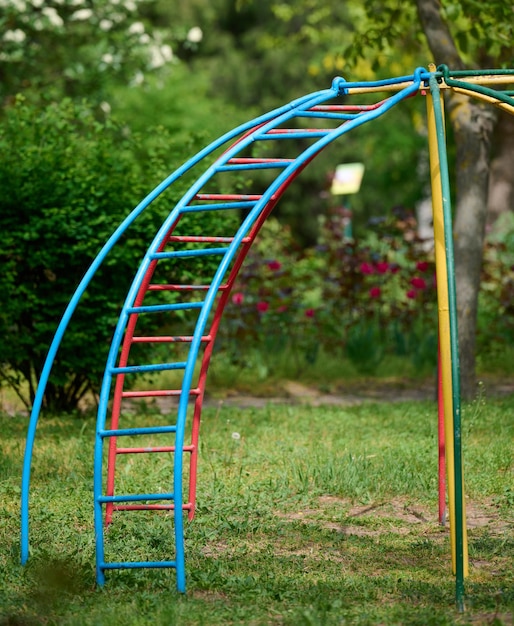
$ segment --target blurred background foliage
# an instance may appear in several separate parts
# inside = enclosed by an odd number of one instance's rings
[[[0,330],[3,336],[0,363],[2,380],[24,397],[27,379],[33,392],[59,312],[88,265],[120,220],[161,180],[210,141],[243,122],[306,93],[328,87],[335,76],[365,80],[411,73],[416,66],[426,66],[431,57],[417,18],[415,2],[404,3],[349,0],[340,4],[321,0],[78,0],[0,0],[1,51],[0,56],[0,142],[6,158],[1,167],[0,228],[9,235],[0,252],[2,275]],[[237,350],[258,348],[258,341],[282,333],[282,344],[311,362],[324,350],[336,349],[356,362],[359,370],[371,374],[388,350],[414,358],[414,367],[433,362],[434,296],[431,276],[418,270],[434,263],[416,230],[416,207],[429,194],[424,99],[414,98],[388,113],[385,121],[359,128],[338,145],[331,146],[303,173],[285,195],[242,274],[237,293],[244,294],[230,306],[220,345],[233,362],[241,358]],[[106,271],[100,277],[100,290],[89,302],[83,320],[100,308],[94,343],[84,346],[79,360],[75,350],[83,342],[86,323],[76,331],[57,377],[54,405],[72,407],[99,376],[103,363],[95,346],[107,345],[111,324],[142,250],[170,205],[163,202],[159,214],[131,235],[130,243],[115,261],[117,281],[112,286]],[[470,19],[477,3],[448,1],[442,2],[446,18],[452,21],[460,53],[469,60],[501,66],[512,62],[512,18],[502,1],[480,4],[480,20]],[[513,339],[513,329],[505,317],[512,309],[512,220],[490,240],[484,271],[483,316],[479,326],[481,351],[495,352],[495,346]],[[341,200],[327,191],[336,163],[360,161],[367,167],[360,192],[351,198],[353,239],[342,239]],[[417,277],[423,280],[423,289],[408,282]]]

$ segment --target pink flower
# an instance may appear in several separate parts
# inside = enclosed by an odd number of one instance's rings
[[[406,294],[407,298],[411,299],[415,299],[417,296],[417,292],[414,290],[408,290]]]
[[[277,271],[281,269],[282,265],[279,261],[275,260],[268,262],[268,268],[273,271]]]
[[[372,298],[379,298],[381,295],[381,291],[380,287],[376,286],[373,286],[369,291],[369,296]]]
[[[283,313],[286,312],[288,308],[287,305],[281,305],[275,310],[279,313]]]
[[[426,282],[422,277],[414,277],[410,280],[410,284],[416,289],[422,290],[426,288],[427,287]]]
[[[386,262],[379,262],[375,264],[375,268],[378,274],[386,274],[389,268],[389,264]]]
[[[389,269],[392,274],[395,274],[399,272],[400,268],[400,266],[396,264],[392,264]]]
[[[315,310],[312,308],[310,308],[305,310],[305,316],[311,318],[313,318],[315,314]]]
[[[374,269],[372,265],[368,263],[365,262],[360,265],[359,269],[362,274],[370,275],[374,273]]]
[[[423,272],[427,271],[429,265],[427,261],[418,261],[416,265],[416,269],[421,272]]]
[[[259,313],[266,313],[269,308],[269,303],[265,301],[259,301],[257,304],[257,309]]]
[[[232,295],[232,302],[236,305],[242,305],[244,301],[244,294],[241,292],[237,292]]]

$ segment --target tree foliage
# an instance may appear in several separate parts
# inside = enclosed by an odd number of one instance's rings
[[[161,68],[173,59],[172,38],[169,29],[159,28],[146,17],[149,0],[96,0],[94,5],[86,0],[0,0],[0,26],[2,49],[0,56],[0,96],[2,100],[21,91],[33,90],[57,97],[63,94],[75,97],[88,97],[91,101],[104,99],[113,82],[142,82],[145,73]]]

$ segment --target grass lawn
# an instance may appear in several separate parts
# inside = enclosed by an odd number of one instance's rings
[[[514,482],[513,477],[514,395],[501,399],[482,399],[463,407],[463,444],[469,523],[470,576],[466,581],[466,612],[455,612],[455,582],[451,572],[449,531],[437,524],[437,408],[433,402],[367,403],[349,407],[333,406],[318,407],[281,405],[241,409],[223,406],[206,410],[202,427],[197,516],[186,528],[187,595],[176,594],[174,570],[109,571],[104,589],[96,589],[94,578],[94,543],[92,501],[92,469],[94,418],[41,418],[36,441],[31,502],[31,559],[26,567],[19,566],[19,503],[21,467],[27,418],[0,416],[1,449],[0,474],[0,624],[5,625],[223,625],[227,624],[312,626],[349,624],[372,625],[512,625],[514,605]],[[140,558],[173,556],[170,514],[151,512],[119,512],[108,534],[113,549]],[[170,476],[169,465],[149,460],[138,472],[165,485]],[[132,419],[137,422],[145,417],[137,413]]]

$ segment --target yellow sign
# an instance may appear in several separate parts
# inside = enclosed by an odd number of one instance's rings
[[[347,164],[342,164],[337,166],[335,172],[332,182],[331,191],[332,195],[345,195],[354,194],[358,192],[360,188],[362,179],[364,172],[364,163],[349,163]]]

